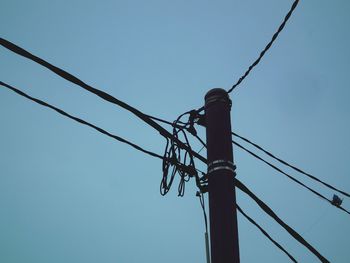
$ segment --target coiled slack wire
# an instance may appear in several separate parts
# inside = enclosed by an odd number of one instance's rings
[[[185,191],[185,183],[189,181],[191,177],[196,177],[196,184],[198,181],[198,174],[196,170],[195,165],[194,159],[191,148],[186,131],[191,122],[190,118],[186,123],[180,120],[185,116],[191,113],[190,111],[180,115],[172,124],[173,128],[172,134],[175,139],[171,138],[167,138],[163,161],[162,166],[163,176],[160,185],[160,191],[161,195],[167,194],[171,187],[174,180],[176,174],[179,174],[180,180],[178,187],[178,196],[183,196]],[[184,144],[191,150],[183,152],[182,148],[178,145],[178,141],[180,136],[184,137],[185,142]]]

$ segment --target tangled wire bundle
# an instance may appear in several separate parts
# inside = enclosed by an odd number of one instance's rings
[[[197,186],[201,187],[199,178],[198,173],[196,169],[193,155],[188,151],[181,149],[177,142],[172,139],[167,139],[162,166],[163,175],[160,186],[160,191],[161,195],[166,195],[170,189],[173,182],[176,174],[178,173],[180,177],[180,180],[178,188],[178,196],[183,196],[185,191],[185,183],[189,181],[191,177],[195,177]],[[190,132],[192,135],[197,136],[196,131],[194,127],[195,119],[198,113],[194,110],[182,114],[172,123],[173,129],[173,136],[177,139],[183,138],[187,147],[192,150],[186,132]],[[187,122],[183,122],[181,119],[188,114],[188,118]],[[168,176],[170,171],[170,177]]]

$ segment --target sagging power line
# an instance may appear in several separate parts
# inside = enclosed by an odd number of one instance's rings
[[[136,149],[153,157],[155,157],[162,160],[164,158],[163,157],[153,152],[146,150],[139,146],[119,136],[112,134],[105,130],[80,118],[74,116],[66,112],[61,109],[49,104],[49,103],[33,97],[14,87],[8,84],[1,81],[0,80],[0,85],[10,90],[11,90],[17,94],[30,100],[38,104],[51,109],[62,115],[79,123],[90,127],[101,133],[118,141],[126,144]]]

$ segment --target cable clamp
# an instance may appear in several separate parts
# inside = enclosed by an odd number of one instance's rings
[[[234,176],[236,175],[235,171],[236,169],[236,165],[233,164],[233,162],[224,160],[216,160],[208,164],[208,174],[209,174],[215,171],[222,170],[228,170],[232,172],[233,172]]]

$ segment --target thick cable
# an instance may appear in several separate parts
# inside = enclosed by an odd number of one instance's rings
[[[6,48],[19,55],[29,59],[48,69],[56,74],[61,77],[79,86],[88,91],[109,102],[119,106],[129,111],[135,115],[149,125],[158,131],[161,135],[165,137],[174,140],[182,148],[186,150],[190,150],[192,155],[201,160],[205,162],[205,158],[190,149],[186,145],[176,138],[170,133],[165,129],[145,114],[133,107],[124,102],[101,90],[95,88],[83,82],[83,81],[69,73],[32,54],[31,53],[3,38],[0,38],[0,45]]]
[[[329,263],[329,261],[323,256],[310,244],[299,234],[292,228],[276,215],[276,213],[267,205],[253,193],[241,182],[236,178],[235,179],[235,186],[245,193],[255,201],[262,210],[263,210],[279,224],[293,237],[304,246],[324,263]]]
[[[275,40],[276,40],[278,36],[285,26],[290,17],[294,10],[297,6],[299,2],[299,0],[295,0],[291,7],[289,11],[286,15],[282,23],[272,37],[272,39],[270,41],[261,52],[258,58],[251,64],[247,70],[239,79],[228,91],[228,93],[232,92],[249,74],[254,67],[258,64],[265,54],[269,49],[272,45]]]
[[[277,247],[289,257],[293,262],[297,263],[296,259],[287,251],[264,230],[260,225],[249,216],[240,208],[238,204],[236,204],[237,209],[247,220],[258,228],[262,233],[265,236]]]
[[[344,195],[348,197],[350,197],[350,194],[347,193],[334,187],[331,185],[304,171],[279,158],[274,155],[270,152],[266,150],[260,146],[246,138],[237,134],[237,133],[232,132],[232,136],[233,135],[237,137],[250,144],[256,148],[260,150],[269,156],[283,164],[308,177],[322,184],[327,187]]]

